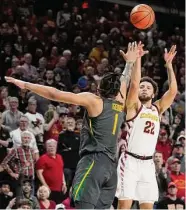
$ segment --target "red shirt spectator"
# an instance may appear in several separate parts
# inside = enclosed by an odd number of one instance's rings
[[[164,161],[168,161],[166,160],[171,156],[172,146],[168,138],[168,135],[166,130],[162,129],[163,130],[160,130],[159,138],[156,146],[156,151],[160,152],[164,155],[163,156]]]
[[[180,172],[181,168],[181,163],[179,159],[175,158],[176,159],[173,159],[170,166],[171,170],[170,177],[170,181],[175,183],[177,187],[178,190],[177,195],[178,198],[185,199],[185,174]]]
[[[177,196],[177,197],[183,199],[181,198],[185,198],[185,174],[180,172],[179,174],[175,174],[173,171],[170,176],[171,180],[171,181],[175,183],[178,189]]]
[[[49,209],[53,210],[56,209],[56,204],[53,200],[49,200],[50,192],[49,188],[45,186],[41,186],[41,188],[40,186],[37,192],[37,197],[39,202],[40,208],[41,209]]]
[[[67,189],[65,180],[64,175],[64,163],[62,158],[60,155],[56,154],[57,147],[57,143],[55,139],[51,139],[46,142],[46,148],[47,154],[42,155],[38,161],[37,160],[36,166],[37,174],[40,181],[43,185],[47,187],[51,190],[50,199],[54,201],[57,204],[61,203],[62,199],[62,196],[66,193]]]
[[[51,209],[49,210],[55,209],[56,205],[57,204],[53,201],[49,201],[49,205],[46,207],[40,199],[39,203],[40,205],[40,209]]]
[[[63,130],[63,126],[61,122],[59,120],[53,124],[49,131],[46,132],[45,139],[48,140],[46,139],[51,139],[51,138],[56,140],[57,141],[58,141],[59,133]]]
[[[60,191],[61,193],[63,181],[63,168],[64,164],[62,159],[60,155],[56,154],[56,155],[57,156],[53,157],[48,154],[43,154],[39,159],[36,164],[36,170],[43,170],[43,176],[47,185],[48,185],[51,191]]]

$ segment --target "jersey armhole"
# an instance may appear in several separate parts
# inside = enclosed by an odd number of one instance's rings
[[[128,120],[125,121],[128,122],[129,122],[135,119],[139,114],[143,107],[142,103],[140,107],[138,110],[135,115],[135,116]]]
[[[102,110],[97,116],[93,117],[89,116],[89,114],[87,110],[86,111],[89,118],[89,119],[93,119],[98,117],[102,115],[105,105],[104,100],[101,96],[100,98],[102,101]]]
[[[160,114],[160,111],[157,105],[155,104],[151,104],[157,109],[158,115],[159,113],[159,117],[160,121],[161,119],[162,114]]]

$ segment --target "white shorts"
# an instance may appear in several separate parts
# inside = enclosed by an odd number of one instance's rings
[[[158,191],[158,187],[155,172],[155,167],[154,163],[152,159],[148,160],[140,160],[133,157],[127,154],[123,153],[122,153],[120,157],[117,170],[118,176],[118,183],[117,187],[116,196],[119,200],[136,200],[140,202],[138,203],[144,203],[143,200],[146,203],[152,203],[159,200],[158,199],[159,195]]]

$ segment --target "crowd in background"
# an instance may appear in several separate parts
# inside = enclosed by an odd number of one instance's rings
[[[31,92],[6,83],[4,77],[9,76],[29,82],[50,86],[62,90],[77,93],[88,91],[96,94],[98,85],[104,73],[108,71],[122,72],[125,64],[119,53],[120,49],[126,50],[128,43],[133,40],[137,41],[141,40],[149,52],[144,58],[142,64],[142,76],[148,76],[152,78],[159,84],[159,97],[168,89],[167,74],[163,59],[164,47],[170,48],[173,44],[177,44],[177,54],[173,64],[176,75],[179,90],[174,102],[169,110],[165,112],[161,119],[161,127],[154,157],[156,172],[160,195],[159,201],[154,208],[163,208],[168,205],[184,205],[185,194],[185,157],[184,153],[185,143],[185,63],[184,59],[185,55],[184,29],[173,25],[171,30],[161,29],[157,25],[146,31],[140,31],[134,28],[129,22],[129,11],[122,11],[118,4],[113,5],[111,10],[96,9],[96,15],[92,15],[88,3],[84,2],[81,6],[70,6],[66,3],[62,4],[57,13],[53,13],[52,9],[48,9],[45,16],[36,16],[34,10],[34,2],[23,0],[3,0],[0,6],[0,45],[1,49],[0,56],[0,123],[0,209],[23,208],[24,204],[31,209],[55,209],[57,205],[62,208],[73,208],[70,200],[71,186],[76,167],[79,157],[78,153],[83,115],[82,107],[50,101]],[[125,125],[123,124],[118,141],[118,156],[125,148]]]

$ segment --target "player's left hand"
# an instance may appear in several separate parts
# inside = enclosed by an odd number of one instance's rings
[[[144,45],[144,43],[143,45],[141,41],[140,41],[137,46],[138,50],[138,54],[139,52],[138,57],[139,58],[140,58],[144,56],[144,55],[150,53],[148,52],[150,51],[146,50],[143,49]]]
[[[167,48],[165,48],[164,59],[166,63],[166,65],[172,64],[172,60],[173,60],[177,52],[176,49],[176,45],[173,45],[168,53]]]
[[[22,89],[25,89],[25,86],[26,82],[16,79],[12,77],[6,77],[5,75],[5,79],[7,83],[11,83],[17,86]]]

